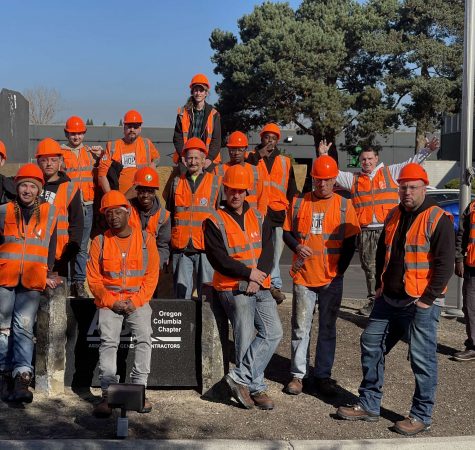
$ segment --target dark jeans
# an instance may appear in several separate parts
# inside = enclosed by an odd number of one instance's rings
[[[463,285],[463,311],[465,318],[467,338],[465,342],[465,347],[468,349],[475,349],[475,276],[470,273],[471,269],[465,266]]]
[[[409,415],[418,419],[426,425],[430,425],[434,405],[437,382],[437,330],[440,313],[440,306],[434,305],[425,309],[412,304],[403,308],[397,308],[389,304],[380,296],[376,301],[367,326],[361,337],[361,358],[363,374],[363,380],[359,389],[359,404],[367,411],[379,415],[383,392],[385,355],[391,348],[386,348],[386,344],[392,347],[405,334],[409,340],[409,352],[411,367],[415,377],[416,386]]]

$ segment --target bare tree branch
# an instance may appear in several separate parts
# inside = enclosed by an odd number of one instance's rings
[[[61,98],[60,94],[56,89],[43,86],[38,86],[31,89],[27,89],[24,93],[25,98],[29,101],[29,115],[31,124],[48,124],[52,123],[55,116],[58,111],[60,99]]]

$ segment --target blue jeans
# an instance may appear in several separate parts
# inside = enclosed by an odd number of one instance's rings
[[[127,317],[117,314],[108,308],[103,308],[99,309],[99,315],[98,326],[100,334],[99,363],[99,375],[101,382],[101,389],[106,390],[110,384],[119,382],[119,377],[117,374],[117,352],[119,347],[123,321],[125,320],[132,333],[134,348],[134,365],[130,374],[131,383],[147,385],[148,377],[150,370],[152,336],[151,317],[152,311],[149,303],[146,303],[137,309]]]
[[[19,373],[29,372],[33,374],[33,367],[32,363],[34,348],[34,337],[33,330],[40,301],[40,297],[41,293],[38,291],[28,290],[21,285],[14,288],[0,287],[0,371],[12,371],[12,375],[15,376]]]
[[[80,250],[76,256],[74,264],[73,281],[78,282],[84,283],[86,279],[86,265],[88,257],[88,247],[90,236],[91,231],[93,223],[93,204],[89,205],[83,205],[84,224],[83,233]]]
[[[291,376],[302,379],[307,375],[309,366],[310,352],[309,346],[314,313],[318,303],[319,320],[314,373],[315,378],[330,378],[332,367],[334,362],[336,346],[336,323],[341,303],[343,290],[343,277],[335,277],[330,284],[319,287],[307,287],[302,285],[294,284],[293,291],[292,318],[291,363]]]
[[[173,254],[172,258],[173,266],[174,290],[176,298],[183,299],[191,299],[193,290],[193,274],[196,273],[196,286],[199,298],[201,294],[202,283],[210,283],[213,278],[214,271],[207,258],[205,252],[191,253],[178,252]]]
[[[441,308],[435,304],[426,309],[411,304],[403,308],[397,308],[389,304],[381,297],[376,299],[368,324],[361,337],[361,357],[363,373],[363,380],[359,389],[359,404],[367,411],[379,415],[383,391],[385,355],[401,336],[406,336],[409,341],[409,355],[416,386],[409,415],[418,419],[426,425],[430,425],[434,405],[437,382],[437,330]]]
[[[264,381],[264,372],[283,335],[282,328],[275,301],[268,290],[260,290],[255,295],[247,296],[238,291],[226,291],[218,292],[219,298],[233,327],[236,366],[229,374],[233,380],[240,384],[248,386],[251,394],[265,391],[267,387]]]
[[[273,266],[270,274],[271,280],[271,286],[278,289],[282,289],[282,281],[280,271],[280,260],[282,253],[284,244],[283,239],[283,227],[275,227],[273,231],[272,237],[274,248]]]

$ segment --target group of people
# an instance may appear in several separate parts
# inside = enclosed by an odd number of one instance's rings
[[[331,378],[336,346],[336,322],[343,294],[343,277],[357,247],[367,282],[369,303],[360,311],[370,317],[361,339],[363,376],[358,404],[339,408],[336,415],[347,420],[377,421],[381,404],[385,356],[399,340],[409,336],[411,365],[417,383],[409,416],[395,425],[397,432],[410,435],[430,428],[437,378],[436,340],[440,303],[456,264],[457,275],[465,276],[467,298],[474,290],[470,281],[475,261],[475,206],[465,212],[455,260],[455,238],[450,216],[424,196],[429,180],[421,164],[439,145],[434,139],[408,161],[386,167],[379,163],[377,150],[367,147],[360,154],[361,172],[342,172],[329,152],[333,145],[322,140],[311,169],[312,191],[299,194],[290,158],[279,151],[280,129],[275,123],[267,123],[260,132],[261,143],[251,150],[245,133],[234,131],[228,137],[229,163],[221,163],[221,129],[219,112],[205,101],[211,87],[207,78],[200,73],[191,79],[189,100],[178,111],[174,135],[176,165],[164,207],[158,199],[160,154],[151,141],[141,136],[143,118],[135,109],[124,114],[124,138],[107,143],[106,148],[84,144],[86,127],[81,117],[71,116],[65,124],[65,146],[47,137],[37,145],[37,164],[24,164],[13,179],[0,176],[0,262],[0,393],[3,401],[31,402],[34,394],[28,389],[33,376],[34,324],[42,290],[69,280],[73,297],[87,297],[85,279],[99,310],[99,365],[102,399],[93,412],[99,418],[112,414],[107,395],[109,384],[118,382],[116,358],[123,321],[128,323],[134,337],[135,359],[130,381],[147,386],[151,354],[151,310],[149,302],[157,288],[160,270],[172,266],[175,298],[189,299],[207,283],[212,285],[233,327],[236,366],[223,378],[233,396],[244,408],[274,409],[274,402],[268,393],[264,372],[283,335],[277,307],[284,299],[279,264],[284,242],[295,255],[290,272],[293,280],[291,364],[286,393],[297,396],[310,384],[323,395],[337,395],[339,385]],[[309,373],[309,347],[313,318],[318,304],[318,338],[313,373]],[[467,321],[466,359],[475,358],[474,318]],[[333,192],[336,185],[351,192],[349,200]],[[6,149],[0,144],[0,166],[6,162]],[[475,302],[467,302],[464,310],[474,315]],[[152,404],[146,398],[142,412],[151,412]]]

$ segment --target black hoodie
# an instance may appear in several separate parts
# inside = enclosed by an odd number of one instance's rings
[[[79,189],[74,196],[68,208],[68,223],[69,221],[68,232],[69,240],[59,261],[56,262],[54,270],[58,271],[61,276],[67,276],[68,264],[76,255],[80,248],[82,239],[84,224],[84,219],[81,198]],[[46,181],[43,190],[41,194],[41,198],[51,203],[54,203],[54,198],[60,185],[72,181],[65,173],[60,171],[58,180],[54,181]]]
[[[438,223],[430,240],[430,251],[433,256],[433,269],[430,280],[426,289],[419,299],[430,306],[434,300],[443,296],[443,292],[454,271],[455,243],[455,234],[452,221],[444,214]],[[387,269],[383,275],[384,289],[384,294],[394,300],[400,300],[407,299],[408,295],[405,291],[404,281],[405,267],[404,261],[406,236],[408,231],[418,214],[437,204],[427,196],[421,206],[416,211],[406,211],[401,204],[398,206],[401,212],[401,217],[392,243],[391,254]],[[385,245],[385,232],[383,228],[378,244],[376,258],[376,289],[381,288],[381,278],[384,265],[386,252]]]

